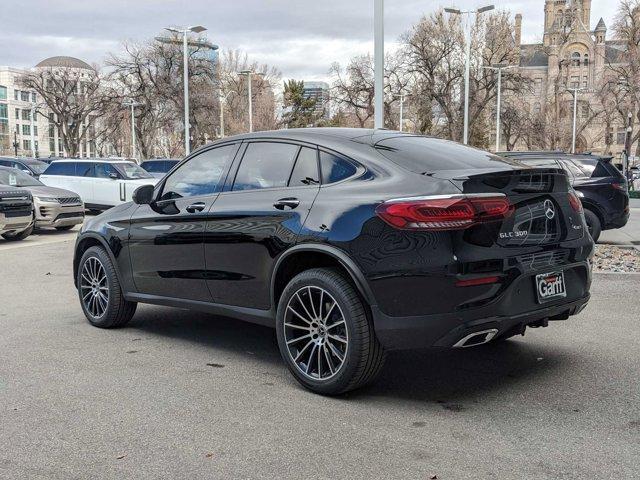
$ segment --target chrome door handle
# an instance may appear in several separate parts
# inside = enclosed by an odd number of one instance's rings
[[[196,202],[186,207],[186,211],[190,213],[202,212],[206,206],[205,203],[201,202]]]
[[[282,198],[284,199],[280,199],[273,204],[276,209],[283,210],[287,207],[291,209],[294,209],[299,206],[300,202],[298,199],[294,198]]]

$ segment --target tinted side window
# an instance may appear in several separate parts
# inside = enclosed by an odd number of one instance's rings
[[[6,167],[10,166],[10,162],[5,160],[0,160],[0,166],[8,166]]]
[[[112,174],[117,176],[118,179],[122,177],[112,165],[107,163],[97,163],[94,168],[95,172],[95,178],[111,178]]]
[[[320,160],[322,175],[322,183],[325,184],[334,183],[347,178],[355,174],[357,170],[356,166],[350,162],[342,158],[332,154],[324,152],[320,152]]]
[[[299,153],[288,185],[293,187],[298,186],[312,185],[320,183],[318,168],[317,150],[305,147],[302,147]]]
[[[235,179],[232,191],[285,187],[289,179],[297,151],[299,147],[295,145],[282,143],[257,142],[249,144],[244,155]]]
[[[192,158],[169,176],[164,185],[161,200],[195,196],[209,195],[220,191],[221,183],[225,172],[237,149],[237,145],[233,144],[205,151]]]
[[[76,176],[87,177],[95,177],[94,163],[90,162],[83,162],[77,164],[76,171]]]
[[[44,173],[47,175],[74,176],[75,174],[75,162],[53,162],[47,169]]]

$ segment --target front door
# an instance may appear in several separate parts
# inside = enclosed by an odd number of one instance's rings
[[[214,204],[207,222],[205,238],[205,254],[208,284],[215,303],[268,310],[270,306],[270,278],[274,263],[280,254],[294,244],[319,191],[319,179],[316,149],[287,143],[265,142],[255,142],[248,145],[229,191],[222,193]]]
[[[199,152],[157,186],[157,201],[150,205],[140,205],[133,214],[131,220],[129,248],[131,257],[133,280],[139,293],[156,296],[211,302],[211,297],[205,281],[206,273],[204,258],[203,240],[207,216],[218,195],[228,169],[238,148],[238,144],[229,144]]]

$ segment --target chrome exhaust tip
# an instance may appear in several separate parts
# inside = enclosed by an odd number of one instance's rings
[[[452,348],[466,348],[481,345],[486,343],[492,340],[498,333],[498,329],[489,329],[471,333],[464,337],[454,344]]]

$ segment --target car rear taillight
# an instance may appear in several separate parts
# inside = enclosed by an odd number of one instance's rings
[[[582,202],[580,200],[574,192],[569,192],[568,195],[568,199],[570,204],[574,211],[578,212],[582,212],[583,210]]]
[[[615,189],[622,191],[627,191],[627,188],[625,183],[611,183],[610,185]]]
[[[462,230],[477,224],[504,219],[512,213],[513,208],[506,196],[502,195],[471,194],[467,195],[420,197],[392,200],[383,203],[376,208],[376,213],[387,223],[396,228],[410,230],[429,230],[433,231],[450,230]]]

